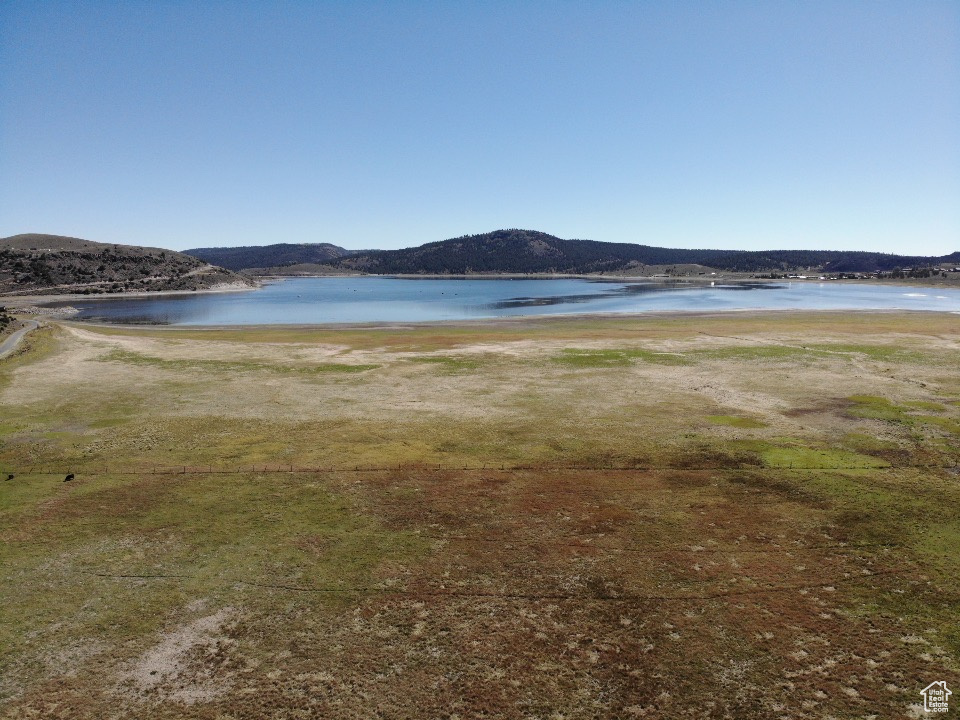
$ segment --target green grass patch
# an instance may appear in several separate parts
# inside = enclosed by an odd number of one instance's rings
[[[566,348],[552,358],[554,362],[577,368],[623,367],[632,365],[635,361],[664,365],[686,365],[690,364],[689,360],[683,355],[672,353],[657,352],[641,349],[600,349]]]
[[[851,415],[863,418],[881,420],[892,422],[904,422],[904,410],[883,397],[866,395],[855,395],[848,398],[854,405],[849,411]]]
[[[842,439],[845,444],[861,450],[892,450],[898,447],[897,443],[887,440],[881,439],[869,434],[861,433],[846,433]]]
[[[948,408],[937,403],[922,401],[909,401],[899,406],[882,397],[858,395],[848,398],[856,404],[850,410],[851,414],[858,417],[881,420],[913,426],[922,425],[932,426],[954,434],[960,434],[960,422],[955,418],[936,415],[923,415],[912,413],[911,410],[930,410],[946,412]]]
[[[936,628],[941,642],[955,653],[960,651],[960,626],[955,622],[960,606],[960,558],[956,551],[960,544],[960,492],[953,477],[923,469],[861,470],[793,474],[791,482],[826,501],[834,518],[833,524],[852,542],[888,545],[891,549],[878,557],[886,567],[905,561],[931,578],[932,583],[912,583],[894,591],[886,592],[852,586],[849,591],[860,594],[856,611],[866,615],[889,614],[907,620],[913,627]]]
[[[917,416],[913,419],[918,423],[929,425],[933,426],[950,433],[960,435],[960,422],[951,418],[936,416]]]
[[[947,409],[943,404],[926,401],[908,401],[903,403],[904,407],[914,410],[923,410],[935,412],[945,412]]]
[[[491,358],[481,358],[470,356],[424,355],[415,357],[407,358],[411,362],[436,366],[442,371],[453,374],[473,372],[490,364]]]
[[[716,425],[720,425],[746,429],[760,428],[767,427],[767,424],[753,418],[730,415],[711,415],[706,417],[708,421]]]
[[[925,530],[917,539],[915,547],[925,561],[936,571],[938,575],[949,574],[953,581],[960,581],[960,558],[957,553],[957,548],[960,548],[960,518],[953,518],[941,523],[935,524]]]

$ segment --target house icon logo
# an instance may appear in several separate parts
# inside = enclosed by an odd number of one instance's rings
[[[944,713],[948,711],[949,696],[953,693],[948,688],[945,681],[935,681],[919,692],[924,696],[924,711],[932,713]]]

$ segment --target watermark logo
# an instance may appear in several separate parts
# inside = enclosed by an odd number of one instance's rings
[[[924,698],[924,711],[932,713],[944,713],[948,711],[949,696],[953,693],[948,688],[945,681],[937,681],[932,683],[920,691]]]

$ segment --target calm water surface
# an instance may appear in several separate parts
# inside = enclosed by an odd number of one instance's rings
[[[256,291],[135,298],[78,299],[65,303],[81,310],[77,318],[107,322],[188,325],[298,324],[380,322],[416,322],[513,316],[603,312],[704,311],[763,309],[897,309],[960,312],[960,290],[950,289],[802,281],[778,283],[715,283],[613,282],[578,279],[407,279],[383,277],[335,277],[331,278],[301,278],[272,283]]]

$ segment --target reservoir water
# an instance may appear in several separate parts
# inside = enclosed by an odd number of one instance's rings
[[[294,324],[440,321],[527,315],[550,315],[580,313],[636,313],[669,311],[802,310],[910,310],[960,312],[960,290],[892,285],[807,281],[768,283],[613,281],[586,279],[515,279],[352,277],[292,278],[271,283],[255,291],[89,299],[82,297],[64,303],[80,310],[74,318],[115,323],[193,325]]]

